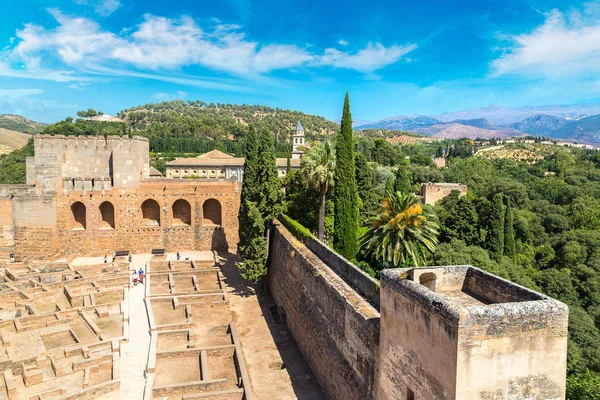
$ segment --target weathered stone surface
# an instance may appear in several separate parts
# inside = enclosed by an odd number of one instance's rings
[[[285,311],[285,319],[292,335],[311,366],[328,397],[334,399],[365,399],[374,398],[377,373],[377,360],[379,344],[379,314],[375,308],[359,295],[333,271],[296,239],[282,226],[278,226],[273,229],[269,259],[269,286],[278,306]]]

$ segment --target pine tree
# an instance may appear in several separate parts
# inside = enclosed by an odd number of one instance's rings
[[[503,203],[503,197],[501,193],[497,193],[493,198],[489,218],[489,227],[487,237],[486,239],[487,247],[493,257],[497,259],[501,257],[504,253],[504,236],[505,214],[505,207]]]
[[[353,131],[348,92],[346,93],[341,124],[341,129],[336,142],[336,154],[337,160],[334,190],[334,199],[335,211],[333,244],[335,249],[342,255],[351,261],[355,258],[357,251],[357,238],[358,222],[357,191],[355,173],[354,148]]]
[[[505,214],[504,237],[504,254],[514,260],[516,257],[516,248],[515,239],[514,222],[513,224],[514,216],[513,211],[510,203],[510,199],[507,199],[506,211]]]
[[[290,173],[291,169],[291,160],[289,156],[287,158],[286,171],[286,175]]]
[[[273,219],[277,217],[281,214],[283,201],[281,189],[281,183],[278,175],[274,151],[273,136],[267,129],[264,129],[260,136],[258,151],[258,191],[259,189],[257,206],[259,211],[263,217],[266,229],[272,223]]]
[[[412,180],[412,174],[410,170],[404,165],[400,165],[396,171],[395,176],[394,191],[398,191],[404,194],[413,193]]]

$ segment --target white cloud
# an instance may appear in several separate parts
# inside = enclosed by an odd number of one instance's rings
[[[551,78],[559,78],[568,77],[576,74],[582,77],[589,75],[597,76],[600,68],[600,20],[597,16],[597,3],[588,3],[582,11],[573,11],[567,14],[555,9],[548,13],[544,23],[531,32],[518,35],[502,35],[501,38],[508,40],[510,44],[505,53],[491,63],[492,76],[518,74]]]
[[[394,45],[387,48],[379,43],[375,44],[369,43],[366,48],[360,50],[354,54],[347,53],[334,48],[330,48],[326,49],[322,57],[318,58],[317,64],[341,68],[351,69],[365,73],[370,73],[396,62],[400,60],[403,56],[417,48],[417,45],[413,44],[405,46],[400,46]]]
[[[43,93],[44,91],[40,89],[0,89],[0,98],[5,99],[17,99],[34,95],[38,95]]]
[[[77,4],[90,6],[94,8],[94,12],[102,16],[107,16],[111,14],[123,5],[121,4],[120,0],[72,0]]]
[[[0,64],[0,76],[29,76],[35,78],[34,74],[57,81],[82,81],[75,71],[92,71],[133,69],[132,73],[151,71],[164,75],[187,66],[199,66],[236,76],[257,79],[275,70],[325,66],[350,69],[365,73],[370,73],[396,62],[407,53],[415,49],[416,45],[386,47],[380,43],[372,44],[353,53],[331,48],[320,54],[293,44],[260,43],[248,39],[239,26],[220,23],[205,30],[198,25],[194,19],[184,16],[177,19],[146,15],[142,23],[133,27],[119,29],[119,34],[103,29],[98,23],[86,18],[66,15],[54,7],[47,10],[59,24],[53,28],[47,28],[34,24],[26,24],[24,28],[16,32],[16,44],[3,54],[12,62],[13,69],[8,68],[9,63]],[[42,60],[48,64],[57,60],[67,67],[57,70],[47,70],[42,67]],[[14,64],[20,64],[20,68],[14,68]]]
[[[74,83],[67,86],[67,88],[73,89],[76,90],[87,90],[88,83],[80,82],[78,83]]]
[[[341,39],[338,41],[338,45],[339,44],[342,46],[346,46],[350,43],[348,41]]]
[[[120,7],[121,7],[121,4],[119,0],[105,0],[100,2],[94,7],[95,12],[101,15],[106,16],[110,15]]]
[[[158,101],[167,101],[181,99],[183,99],[189,94],[183,91],[177,91],[176,93],[172,94],[164,92],[159,92],[152,94],[152,98]]]

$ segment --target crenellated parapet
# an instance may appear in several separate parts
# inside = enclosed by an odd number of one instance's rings
[[[130,137],[111,136],[105,137],[99,136],[34,135],[34,158],[29,160],[27,171],[28,183],[37,185],[45,191],[60,190],[61,183],[63,191],[81,190],[86,191],[111,189],[113,185],[117,187],[137,187],[142,179],[149,178],[149,139],[139,136]],[[76,180],[81,180],[81,188],[79,188]],[[110,185],[104,181],[107,177]]]

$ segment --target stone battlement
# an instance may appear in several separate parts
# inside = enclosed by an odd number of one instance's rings
[[[36,149],[40,149],[44,151],[52,151],[50,150],[61,151],[67,150],[70,148],[88,148],[93,147],[99,149],[112,149],[139,146],[148,146],[149,140],[143,136],[124,137],[111,135],[106,137],[101,136],[47,135],[37,134],[33,136],[34,138],[34,145]]]

